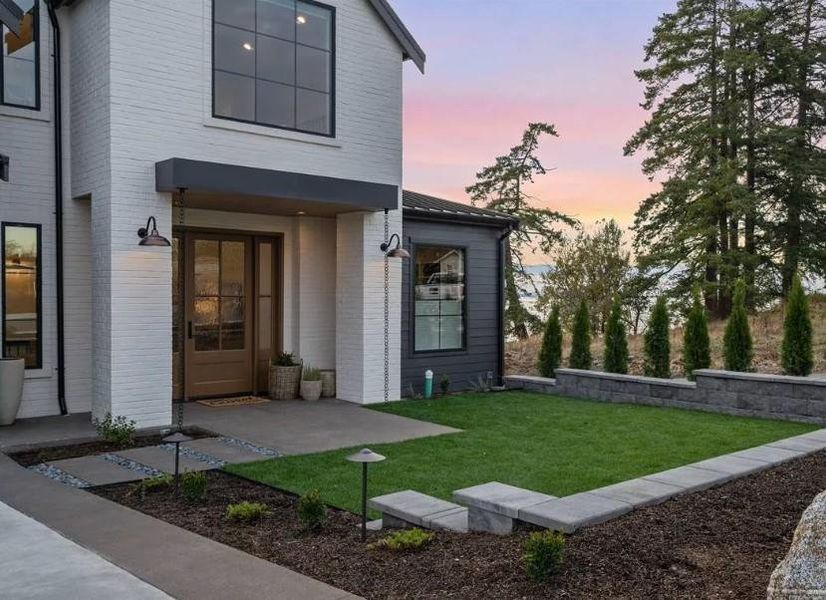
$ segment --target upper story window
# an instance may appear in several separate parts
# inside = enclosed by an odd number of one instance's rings
[[[317,134],[332,136],[334,131],[334,9],[314,2],[290,0],[213,0],[213,115],[218,117]]]
[[[39,109],[39,35],[38,2],[34,0],[15,0],[25,14],[21,23],[21,31],[19,37],[2,25],[2,59],[0,65],[0,104],[35,109]]]
[[[414,351],[419,352],[431,351],[460,350],[465,348],[465,251],[461,248],[445,246],[417,246],[415,251],[414,276]]]

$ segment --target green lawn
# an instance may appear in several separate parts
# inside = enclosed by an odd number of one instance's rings
[[[708,413],[634,405],[610,404],[520,392],[493,394],[471,394],[429,401],[415,400],[378,406],[373,409],[459,428],[464,432],[404,442],[371,446],[373,450],[385,455],[387,460],[371,467],[370,496],[409,488],[450,500],[453,490],[494,480],[559,496],[575,493],[814,430],[814,426],[785,422],[743,418]],[[329,504],[356,511],[359,505],[360,467],[343,460],[354,448],[231,466],[230,471],[298,494],[317,487]]]

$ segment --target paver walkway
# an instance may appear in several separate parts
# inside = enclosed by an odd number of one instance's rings
[[[84,491],[60,484],[22,467],[6,456],[0,453],[0,501],[27,515],[178,600],[354,600],[353,595],[287,569],[137,512]],[[114,594],[92,594],[82,598],[89,599],[129,598],[119,592]],[[0,587],[0,597],[18,598]],[[0,586],[6,584],[5,567],[3,567]],[[0,525],[0,540],[6,533]],[[44,562],[38,556],[37,566]]]
[[[170,600],[170,596],[91,552],[66,539],[45,526],[0,502],[0,564],[2,568],[2,587],[0,597],[18,600],[84,600],[109,598],[121,600]]]

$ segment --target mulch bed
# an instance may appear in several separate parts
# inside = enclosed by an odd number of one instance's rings
[[[129,449],[139,448],[161,444],[164,435],[156,434],[136,436],[131,444],[123,446],[100,440],[89,442],[22,451],[9,454],[10,457],[24,467],[36,465],[40,463],[97,454],[121,451]],[[198,428],[184,428],[184,433],[194,439],[198,439],[206,437],[216,437],[214,433]]]
[[[367,598],[634,598],[764,598],[770,574],[787,551],[798,519],[816,494],[826,488],[826,451],[712,490],[680,497],[658,506],[636,511],[619,519],[568,536],[564,570],[546,585],[531,585],[520,566],[521,546],[528,533],[519,532],[507,537],[439,532],[426,550],[410,555],[367,550],[359,541],[358,516],[342,511],[331,511],[326,529],[318,535],[302,534],[295,510],[295,496],[220,472],[210,472],[208,497],[202,505],[188,505],[168,492],[149,493],[143,501],[129,484],[96,489],[98,494],[168,522]],[[223,519],[227,504],[242,500],[266,502],[271,512],[256,525],[232,525]]]

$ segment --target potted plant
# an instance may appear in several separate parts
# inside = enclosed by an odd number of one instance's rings
[[[298,395],[301,378],[302,368],[302,364],[290,353],[283,352],[272,361],[270,369],[270,395],[273,400],[290,400],[295,399]]]
[[[0,426],[11,425],[15,422],[22,399],[23,386],[25,369],[25,360],[21,358],[17,359],[13,358],[0,358]]]
[[[308,365],[304,370],[300,386],[301,397],[306,401],[315,401],[319,399],[321,395],[322,387],[321,371]]]

